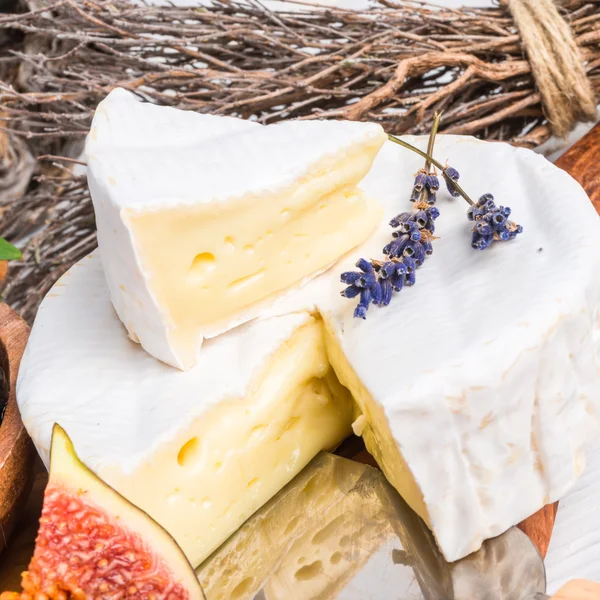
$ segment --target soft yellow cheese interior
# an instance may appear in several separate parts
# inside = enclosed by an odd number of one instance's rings
[[[342,588],[386,539],[393,534],[388,515],[377,496],[382,477],[379,472],[366,466],[322,453],[315,460],[270,502],[254,515],[210,557],[196,570],[207,600],[244,600],[252,598],[261,590],[266,599],[312,600],[336,597],[336,591]]]
[[[359,494],[345,495],[339,494],[338,502],[325,513],[313,516],[310,529],[295,540],[281,562],[264,587],[263,592],[266,600],[299,600],[336,598],[339,593],[392,532],[388,517],[379,503],[360,498]]]
[[[396,489],[412,509],[430,526],[429,514],[420,488],[413,476],[390,430],[387,419],[380,404],[375,401],[348,361],[333,332],[326,325],[325,334],[327,350],[330,362],[340,382],[350,391],[359,410],[364,416],[356,420],[361,424],[359,432],[363,439],[367,449],[374,458],[388,480]]]
[[[169,340],[186,369],[193,365],[200,335],[204,332],[217,331],[247,309],[294,285],[307,276],[326,267],[367,238],[381,220],[381,207],[367,199],[357,185],[370,169],[381,142],[379,138],[368,145],[360,145],[348,154],[324,161],[308,175],[298,180],[289,189],[256,197],[247,196],[237,201],[202,203],[165,210],[132,211],[126,208],[123,217],[131,232],[149,287],[169,323]],[[131,338],[136,339],[136,331],[129,331]]]
[[[350,470],[339,472],[331,456],[321,455],[300,473],[293,481],[251,518],[196,570],[207,600],[224,600],[253,598],[280,563],[294,541],[304,537],[312,531],[314,536],[320,529],[319,523],[347,493],[366,470],[366,466],[357,464]]]
[[[199,564],[251,515],[284,486],[321,450],[335,448],[351,431],[353,404],[347,390],[340,385],[328,363],[320,320],[312,319],[279,348],[260,379],[252,386],[246,397],[223,401],[195,419],[170,442],[159,447],[150,462],[143,464],[132,475],[113,470],[100,471],[100,475],[131,501],[155,518],[176,539],[193,565]]]

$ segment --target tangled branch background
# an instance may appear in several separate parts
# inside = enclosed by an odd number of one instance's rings
[[[365,12],[291,4],[274,13],[257,0],[215,0],[209,7],[191,8],[144,6],[120,0],[31,0],[20,13],[0,14],[0,234],[24,247],[24,261],[12,265],[3,292],[4,298],[31,321],[41,297],[60,274],[95,246],[94,220],[84,176],[73,172],[73,163],[58,156],[78,160],[95,106],[115,86],[125,87],[149,101],[207,113],[238,116],[268,124],[282,119],[346,118],[376,121],[393,134],[424,133],[430,129],[435,111],[444,111],[441,132],[473,135],[492,140],[505,140],[532,148],[548,139],[551,133],[518,31],[507,8],[450,10],[421,2],[381,0]],[[562,10],[572,28],[594,91],[600,93],[600,0],[562,0]]]

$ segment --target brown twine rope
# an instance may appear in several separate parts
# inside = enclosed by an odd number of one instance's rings
[[[545,113],[555,134],[563,138],[580,121],[592,121],[596,119],[596,99],[585,69],[584,63],[570,26],[561,15],[553,0],[504,0],[512,15],[521,37],[542,101]]]

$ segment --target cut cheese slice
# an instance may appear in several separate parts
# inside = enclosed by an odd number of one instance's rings
[[[42,303],[22,365],[18,392],[23,419],[37,443],[42,458],[47,462],[52,423],[58,423],[69,431],[80,458],[101,478],[150,515],[171,533],[192,563],[197,565],[322,450],[333,448],[350,433],[353,406],[346,389],[340,386],[327,362],[321,324],[307,312],[245,325],[204,345],[199,365],[185,374],[159,362],[127,338],[111,306],[98,257],[93,254],[65,274]]]
[[[379,470],[323,452],[270,501],[256,513],[210,557],[196,570],[207,600],[242,600],[263,596],[267,600],[314,600],[337,597],[386,541],[393,541],[396,548],[401,547],[400,541],[394,533],[390,520],[392,510],[386,495],[389,486]],[[384,558],[391,563],[391,550]],[[396,594],[400,582],[396,577]]]
[[[308,530],[297,537],[264,587],[263,593],[266,600],[316,600],[339,597],[340,593],[347,588],[349,582],[387,540],[400,544],[393,534],[388,514],[383,510],[373,489],[369,490],[366,484],[377,485],[377,477],[367,478],[362,488],[362,496],[358,493],[342,495],[334,494],[335,501],[326,512],[313,515]],[[388,550],[386,558],[389,563],[393,553]],[[352,588],[345,593],[354,592]]]
[[[86,146],[90,188],[96,214],[100,250],[113,303],[131,338],[158,359],[186,371],[196,363],[203,338],[212,337],[263,313],[277,296],[302,283],[360,243],[373,231],[382,216],[378,205],[368,200],[358,184],[368,171],[386,137],[380,125],[337,121],[288,122],[267,127],[236,119],[203,115],[140,103],[131,93],[116,89],[99,105]]]
[[[531,541],[518,528],[513,528],[505,535],[487,541],[479,552],[451,564],[444,561],[430,533],[422,522],[396,494],[378,469],[322,452],[291,482],[251,518],[196,570],[207,600],[335,600],[362,599],[385,600],[447,599],[452,598],[474,600],[489,598],[492,589],[494,600],[501,598],[533,598],[545,585],[543,571],[539,577],[539,557],[531,551]],[[521,557],[517,565],[513,556]]]

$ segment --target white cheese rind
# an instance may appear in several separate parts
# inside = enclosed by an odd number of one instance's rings
[[[261,196],[290,186],[306,175],[326,157],[333,158],[367,142],[380,140],[384,134],[381,126],[374,123],[329,120],[287,121],[267,126],[236,118],[207,115],[139,102],[131,93],[118,89],[109,94],[98,106],[86,144],[85,152],[92,177],[112,186],[109,201],[120,209],[145,210],[177,206],[228,202],[248,195]]]
[[[139,102],[131,93],[117,88],[98,106],[86,144],[88,182],[95,210],[99,246],[112,301],[131,338],[160,360],[185,371],[195,364],[203,339],[213,337],[266,312],[276,296],[303,284],[371,234],[380,215],[376,205],[365,198],[356,186],[386,137],[380,125],[337,121],[287,122],[266,127],[239,119],[198,114]],[[199,308],[196,320],[182,316],[190,313],[182,298]],[[196,258],[212,260],[206,267],[195,268]]]
[[[600,220],[582,188],[570,176],[532,152],[502,144],[485,143],[470,138],[439,136],[434,155],[449,160],[461,173],[461,185],[474,196],[493,191],[498,204],[508,205],[525,231],[514,241],[496,244],[482,252],[471,249],[465,202],[440,192],[433,254],[417,272],[417,284],[395,295],[389,308],[370,307],[366,321],[352,318],[355,302],[339,297],[339,273],[352,269],[357,257],[379,258],[390,237],[389,218],[411,206],[407,199],[413,173],[422,166],[422,160],[388,143],[362,185],[384,203],[386,217],[375,235],[327,274],[310,283],[297,296],[274,307],[282,314],[301,309],[318,310],[327,324],[333,364],[342,383],[349,386],[353,395],[367,398],[364,410],[375,413],[373,402],[383,411],[385,424],[375,428],[375,437],[382,445],[390,434],[423,496],[412,505],[426,517],[447,560],[456,560],[477,549],[483,540],[499,534],[563,495],[584,469],[586,440],[597,434],[600,409]],[[399,460],[388,451],[388,480],[399,478]],[[406,138],[424,148],[424,139]],[[333,360],[337,350],[346,361]]]
[[[121,210],[128,197],[143,200],[154,192],[146,186],[147,178],[139,173],[131,180],[128,173],[121,183],[129,182],[129,187],[115,197],[111,188],[116,181],[112,172],[106,172],[107,168],[128,168],[121,153],[125,150],[132,155],[159,146],[169,153],[179,148],[180,155],[212,138],[255,129],[259,125],[249,121],[226,117],[218,119],[212,116],[144,103],[134,94],[118,88],[110,93],[97,109],[89,136],[86,141],[86,154],[88,165],[88,183],[95,206],[97,233],[100,247],[105,249],[102,261],[111,299],[117,314],[136,343],[143,339],[144,348],[151,354],[166,363],[181,367],[181,363],[171,349],[164,321],[164,312],[146,284],[131,233],[122,218]],[[102,156],[112,149],[117,150],[106,167]],[[150,171],[156,178],[162,170],[162,165],[152,164]],[[139,192],[134,188],[137,184],[143,188]],[[182,182],[173,181],[174,186]]]

